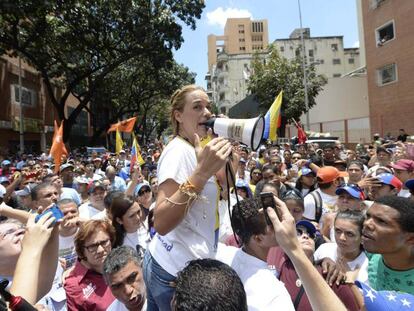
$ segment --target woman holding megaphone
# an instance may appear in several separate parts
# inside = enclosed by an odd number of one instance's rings
[[[188,261],[198,258],[213,258],[217,247],[219,226],[218,217],[216,217],[220,192],[220,187],[215,174],[224,167],[232,149],[231,143],[222,137],[214,138],[202,147],[199,141],[207,136],[207,129],[204,124],[211,116],[209,98],[203,89],[194,85],[188,85],[174,92],[171,98],[171,121],[175,136],[163,150],[158,163],[158,193],[154,215],[154,227],[157,232],[150,244],[143,263],[144,273],[144,278],[147,288],[148,311],[157,310],[170,310],[170,305],[174,292],[174,288],[171,283],[175,280],[177,273],[184,268]]]

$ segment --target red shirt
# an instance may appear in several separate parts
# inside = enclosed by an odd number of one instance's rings
[[[274,247],[270,249],[267,259],[268,264],[274,267],[278,272],[279,280],[283,282],[290,295],[293,303],[294,302],[300,290],[301,284],[293,264],[280,247]],[[351,289],[346,285],[338,285],[335,284],[331,286],[332,289],[348,310],[359,310],[354,296]],[[312,308],[305,291],[304,292],[298,305],[297,310],[304,311],[312,311]],[[321,266],[316,266],[319,273],[322,274],[322,270]]]
[[[80,261],[77,261],[74,268],[65,280],[64,288],[66,292],[67,300],[67,310],[88,310],[103,311],[107,309],[115,299],[111,292],[110,288],[106,284],[102,274],[88,269],[81,264]]]

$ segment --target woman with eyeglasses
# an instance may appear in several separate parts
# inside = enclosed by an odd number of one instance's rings
[[[85,222],[80,226],[75,238],[74,242],[78,260],[73,269],[66,278],[64,284],[64,288],[66,292],[67,306],[67,310],[90,310],[105,311],[113,303],[115,299],[106,283],[102,274],[104,260],[110,252],[115,242],[115,230],[109,222],[104,220],[90,220]]]
[[[321,260],[325,258],[329,258],[340,265],[344,271],[352,271],[360,268],[357,280],[361,282],[366,282],[368,278],[367,270],[368,260],[361,243],[363,223],[366,215],[358,211],[346,210],[348,211],[342,211],[337,214],[334,221],[334,233],[336,243],[326,243],[320,246],[316,251],[314,256],[315,260]]]
[[[267,263],[275,268],[279,275],[279,280],[283,282],[291,297],[293,303],[296,310],[307,311],[313,310],[304,289],[302,282],[297,273],[293,264],[289,258],[280,247],[273,247],[269,253]],[[306,220],[296,222],[296,230],[299,243],[307,258],[313,263],[320,274],[322,274],[322,269],[321,265],[315,263],[314,259],[315,247],[315,240],[317,231],[314,225],[310,222]],[[338,285],[334,284],[330,286],[340,300],[344,303],[348,310],[359,310],[351,289],[348,285]]]
[[[125,245],[137,250],[138,254],[142,256],[147,248],[147,243],[149,242],[148,231],[146,227],[144,208],[139,205],[139,203],[134,201],[126,196],[121,196],[113,199],[110,209],[110,213],[113,227],[115,228],[116,236],[114,247]]]
[[[250,181],[249,185],[252,193],[255,193],[256,184],[262,180],[262,173],[260,169],[255,167],[250,170]]]

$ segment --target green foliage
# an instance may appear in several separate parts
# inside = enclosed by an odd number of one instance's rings
[[[23,58],[41,73],[50,97],[61,119],[66,119],[64,114],[67,97],[71,94],[79,100],[80,104],[65,121],[65,132],[64,141],[68,139],[71,127],[79,114],[86,106],[105,82],[108,75],[122,65],[134,60],[144,61],[155,73],[168,67],[167,63],[173,60],[172,50],[180,48],[183,41],[181,24],[187,25],[194,29],[196,21],[201,15],[204,4],[202,0],[124,0],[63,0],[49,1],[27,0],[1,0],[0,5],[0,52],[6,52],[11,55],[18,55]],[[55,91],[55,85],[63,89],[62,95]]]
[[[284,57],[280,56],[275,46],[271,45],[269,48],[269,57],[264,61],[257,54],[252,63],[253,73],[249,81],[249,89],[251,93],[256,95],[260,103],[260,107],[263,112],[267,111],[280,91],[283,90],[282,113],[282,119],[288,120],[292,119],[299,120],[300,116],[306,112],[304,100],[303,71],[301,59],[288,60]],[[327,79],[321,75],[317,75],[313,64],[307,66],[307,80],[309,104],[309,109],[315,105],[315,98],[322,89],[323,85],[327,84]]]

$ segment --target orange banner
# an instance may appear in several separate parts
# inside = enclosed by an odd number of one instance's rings
[[[133,117],[128,119],[111,125],[107,132],[117,131],[117,130],[121,132],[132,132],[135,124],[136,120],[137,117]]]

